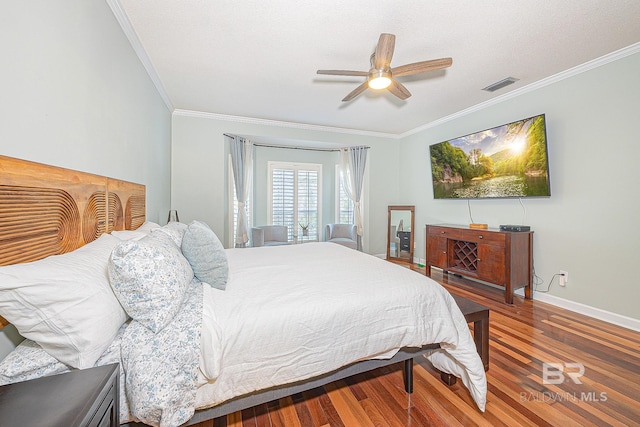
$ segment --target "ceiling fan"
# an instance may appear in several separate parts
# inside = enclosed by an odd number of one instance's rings
[[[390,64],[394,52],[395,42],[395,35],[391,34],[381,33],[377,46],[370,59],[371,63],[370,71],[329,70],[318,70],[316,74],[333,75],[356,76],[367,77],[367,80],[342,99],[343,102],[350,101],[368,88],[377,89],[387,89],[394,95],[403,100],[407,99],[411,94],[404,85],[397,81],[394,77],[408,76],[450,67],[452,64],[452,58],[444,58],[413,63],[391,68]]]

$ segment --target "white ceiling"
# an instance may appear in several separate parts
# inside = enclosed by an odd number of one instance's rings
[[[521,91],[533,84],[625,48],[622,53],[640,51],[640,1],[636,0],[336,0],[269,0],[107,0],[170,107],[179,110],[360,130],[401,135],[514,91]],[[404,102],[385,92],[379,93],[369,90],[347,104],[340,101],[365,78],[317,75],[316,69],[368,70],[370,56],[381,32],[396,34],[396,45],[391,67],[424,60],[452,56],[454,64],[448,69],[399,79],[413,95]],[[480,89],[509,76],[520,79],[514,84],[491,94]]]

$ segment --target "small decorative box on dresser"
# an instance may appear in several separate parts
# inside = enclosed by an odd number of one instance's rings
[[[437,267],[442,269],[445,274],[450,272],[504,287],[505,291],[505,303],[513,304],[513,291],[518,288],[525,287],[525,297],[531,299],[533,257],[532,259],[533,231],[515,232],[487,229],[472,229],[466,226],[446,225],[426,225],[426,274],[431,275],[431,267]]]
[[[115,364],[82,370],[75,370],[70,372],[2,386],[0,388],[0,423],[3,427],[22,426],[55,426],[74,427],[78,426],[115,427],[119,426],[119,365]]]

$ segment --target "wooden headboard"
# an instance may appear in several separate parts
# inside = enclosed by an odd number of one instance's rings
[[[116,230],[134,230],[144,223],[146,216],[146,190],[144,185],[8,157],[0,155],[0,266],[28,262],[72,251],[96,239],[101,235]],[[0,327],[9,324],[0,315]]]

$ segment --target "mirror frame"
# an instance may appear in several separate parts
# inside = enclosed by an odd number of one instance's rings
[[[415,206],[411,205],[388,205],[388,228],[387,232],[386,253],[386,260],[394,260],[406,262],[413,263],[414,246],[415,230]],[[411,217],[411,229],[410,240],[409,259],[405,260],[404,258],[396,257],[391,257],[390,249],[391,235],[391,215],[392,211],[410,211]]]

